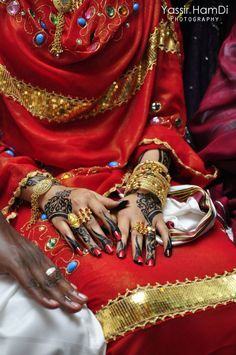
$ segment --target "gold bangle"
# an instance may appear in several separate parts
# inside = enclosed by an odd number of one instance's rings
[[[126,195],[132,191],[136,191],[141,188],[156,195],[160,200],[162,206],[164,205],[168,192],[170,184],[171,179],[168,173],[168,169],[162,163],[151,161],[146,161],[136,166],[134,170],[129,179],[126,185],[125,194]]]
[[[39,182],[33,187],[33,191],[31,197],[31,217],[28,228],[29,227],[37,221],[39,214],[39,197],[43,195],[50,190],[50,189],[54,183],[54,179],[46,178],[45,179]]]
[[[166,166],[163,164],[157,161],[156,161],[147,160],[139,164],[134,168],[133,173],[133,174],[137,174],[137,173],[146,171],[147,170],[151,170],[154,174],[156,171],[161,172],[162,172],[167,175],[168,174],[168,170]]]

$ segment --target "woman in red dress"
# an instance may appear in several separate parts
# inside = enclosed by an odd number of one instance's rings
[[[236,316],[233,302],[235,251],[218,225],[197,243],[176,249],[172,258],[172,244],[180,244],[196,238],[209,228],[214,218],[214,209],[202,188],[208,185],[218,174],[214,168],[206,170],[202,161],[184,140],[186,122],[181,70],[182,58],[181,38],[177,24],[167,11],[170,2],[121,0],[48,1],[10,1],[0,0],[1,23],[0,54],[1,125],[2,137],[0,164],[1,208],[6,217],[23,236],[36,243],[55,264],[89,299],[89,307],[95,312],[103,327],[106,340],[110,342],[107,353],[148,354],[179,354],[185,346],[193,354],[199,354],[202,346],[207,354],[221,347],[223,338],[218,327],[213,327],[206,339],[205,329],[222,313],[220,324],[225,323],[230,311],[232,323]],[[162,212],[169,187],[169,174],[172,178],[172,185],[191,184],[181,190],[171,189],[172,196],[180,203],[192,196],[200,204],[199,214],[203,216],[195,229],[178,231],[173,220],[164,219]],[[223,311],[221,307],[194,315],[195,311],[222,304],[230,303]],[[225,326],[228,345],[235,344],[230,326]],[[158,249],[156,266],[156,232],[163,247]],[[218,246],[213,258],[210,252],[217,242]],[[186,277],[192,279],[198,276],[198,281],[185,281]],[[32,270],[29,277],[36,277],[37,271]],[[162,320],[171,317],[177,318],[168,322]],[[182,319],[176,316],[192,314]],[[116,256],[108,255],[113,253],[116,244]],[[185,323],[187,318],[191,324],[191,328]],[[225,245],[228,257],[225,261]],[[125,195],[121,205],[119,199]],[[197,340],[201,328],[201,338]],[[191,347],[197,341],[196,348]],[[212,277],[204,278],[209,273]]]

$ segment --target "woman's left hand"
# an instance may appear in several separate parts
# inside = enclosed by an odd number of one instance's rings
[[[130,204],[123,210],[119,211],[117,215],[118,225],[122,235],[122,240],[117,245],[117,257],[124,258],[126,254],[126,249],[129,236],[131,236],[133,260],[138,264],[143,264],[143,247],[145,247],[145,263],[149,266],[154,266],[156,258],[155,251],[157,242],[156,241],[156,234],[158,233],[161,237],[163,241],[164,251],[165,256],[170,257],[172,253],[172,249],[171,238],[170,240],[168,229],[163,219],[161,205],[159,199],[154,195],[148,192],[142,191],[141,190],[126,197]],[[140,223],[148,227],[148,232],[145,236],[136,230],[137,222],[140,226]]]

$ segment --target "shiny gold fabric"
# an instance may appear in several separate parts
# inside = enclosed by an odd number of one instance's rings
[[[222,275],[216,275],[213,277],[206,277],[203,279],[196,279],[193,281],[187,280],[183,282],[178,281],[174,284],[168,283],[164,285],[156,284],[137,288],[131,291],[127,290],[126,294],[118,297],[114,300],[110,300],[107,305],[101,308],[96,315],[102,326],[106,340],[107,342],[115,339],[119,336],[125,335],[129,331],[146,326],[150,324],[154,324],[158,321],[163,320],[169,317],[173,318],[178,315],[184,315],[189,312],[193,313],[199,310],[204,310],[208,307],[215,307],[221,304],[225,304],[229,302],[236,302],[236,269],[231,272],[226,272]]]

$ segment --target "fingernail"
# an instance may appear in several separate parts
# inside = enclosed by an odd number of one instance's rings
[[[114,251],[114,249],[108,244],[106,244],[105,249],[105,250],[108,254],[112,254]]]
[[[78,294],[77,292],[78,297],[83,301],[87,301],[88,299],[89,298],[85,295],[79,292]]]
[[[76,290],[78,289],[77,286],[72,283],[71,282],[71,286]]]
[[[43,297],[43,300],[47,302],[48,303],[49,303],[53,306],[59,306],[59,303],[56,301],[52,299],[49,299],[45,297]]]
[[[171,257],[172,253],[172,249],[168,248],[167,248],[164,253],[165,256],[167,257]]]
[[[143,263],[143,258],[141,256],[137,257],[135,260],[134,258],[134,262],[140,265],[144,264]]]
[[[118,252],[117,255],[118,257],[122,259],[125,258],[126,255],[124,250],[122,250]]]
[[[83,251],[78,247],[76,247],[76,252],[81,256],[83,256]]]
[[[120,241],[122,237],[120,233],[118,231],[114,231],[113,233],[114,237],[118,240],[116,241]]]
[[[71,304],[69,305],[75,308],[79,308],[80,307],[81,309],[81,305],[79,303],[73,302],[68,303]]]
[[[147,263],[146,262],[147,266],[151,267],[155,265],[154,260],[153,259],[149,259]]]
[[[172,244],[170,239],[169,239],[166,249],[164,253],[164,254],[166,257],[170,257],[172,254]]]
[[[77,241],[67,236],[65,236],[65,238],[70,246],[72,246],[70,247],[81,256],[83,255],[83,252],[80,247]]]
[[[93,254],[98,257],[102,255],[102,252],[96,247],[92,249],[91,250],[92,254]]]

